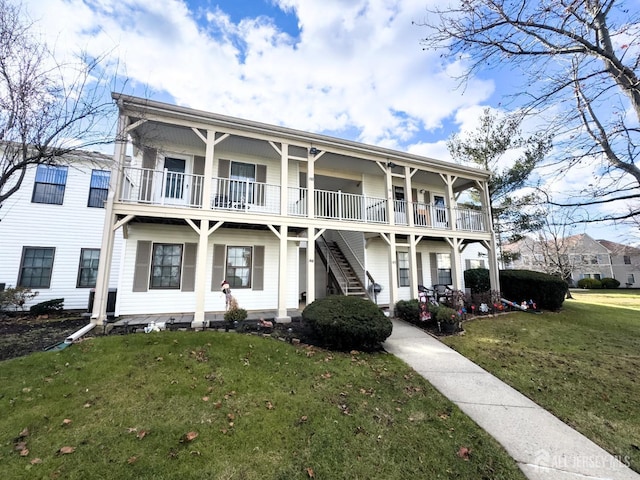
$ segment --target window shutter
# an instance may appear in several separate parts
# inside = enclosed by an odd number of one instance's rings
[[[212,279],[212,283],[211,290],[214,291],[220,290],[221,283],[224,279],[225,267],[226,245],[222,244],[214,244],[213,249],[213,260]]]
[[[265,194],[266,172],[267,168],[266,165],[256,165],[256,182],[260,184],[255,186],[257,190],[254,196],[255,200],[258,205],[265,205]]]
[[[486,268],[485,263],[485,261],[484,260],[480,260],[480,267],[482,268]]]
[[[191,292],[195,291],[195,277],[197,253],[197,243],[185,243],[184,248],[182,274],[182,285],[181,290],[185,292]]]
[[[133,284],[132,292],[144,292],[148,290],[151,256],[151,249],[152,241],[138,241],[137,243]]]
[[[417,279],[418,285],[424,285],[423,278],[423,273],[422,256],[421,252],[417,252],[416,254],[417,272]]]
[[[254,262],[253,270],[252,289],[255,290],[264,290],[264,274],[265,246],[254,246],[254,250],[253,254]]]
[[[430,254],[429,253],[430,259],[431,282],[432,286],[438,283],[437,266],[437,260],[436,255],[435,253],[431,253]]]
[[[201,206],[203,203],[202,199],[202,195],[204,180],[202,177],[193,177],[192,181],[191,198],[191,205]],[[201,156],[194,156],[193,171],[193,175],[204,175],[205,162],[205,158]]]
[[[471,269],[471,261],[468,259],[466,259],[465,262],[465,270],[467,270]]]
[[[229,178],[230,172],[230,161],[228,160],[223,159],[219,159],[218,164],[218,177],[221,178]]]
[[[411,201],[413,202],[417,202],[419,201],[418,196],[417,189],[413,188],[411,190]]]
[[[144,169],[141,174],[140,200],[145,201],[151,201],[153,194],[153,182],[154,170],[156,166],[157,149],[149,147],[144,147],[143,152],[142,168]]]

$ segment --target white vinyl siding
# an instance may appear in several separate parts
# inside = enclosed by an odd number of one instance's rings
[[[32,198],[36,168],[28,169],[22,187],[5,202],[0,212],[0,226],[3,246],[0,250],[0,281],[11,287],[17,285],[23,246],[46,246],[55,247],[55,256],[50,285],[48,289],[33,289],[40,292],[25,308],[40,302],[58,298],[64,298],[64,309],[86,310],[90,293],[88,288],[77,288],[80,255],[83,248],[101,249],[105,210],[101,208],[91,208],[87,207],[92,169],[96,168],[95,162],[78,160],[73,168],[68,168],[63,204],[32,203]],[[122,232],[120,228],[116,233],[109,288],[117,287],[120,258],[122,250]]]

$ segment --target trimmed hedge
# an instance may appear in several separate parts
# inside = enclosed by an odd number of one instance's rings
[[[317,300],[306,306],[302,313],[303,321],[310,327],[311,337],[309,341],[324,347],[336,350],[345,351],[356,349],[361,350],[374,350],[391,334],[392,324],[379,307],[368,299],[339,295],[334,295]]]
[[[64,298],[59,298],[57,299],[53,299],[41,302],[30,307],[30,313],[34,315],[45,315],[59,312],[63,311],[64,307]]]
[[[484,268],[475,268],[475,269],[464,270],[464,276],[465,286],[471,289],[471,294],[486,292],[491,290],[490,281],[489,270]]]
[[[617,279],[613,278],[606,277],[601,279],[602,288],[609,289],[615,289],[619,287],[620,283]]]
[[[582,278],[584,279],[580,279],[577,283],[578,288],[588,289],[598,289],[602,288],[602,283],[600,280],[593,278]]]
[[[568,290],[568,286],[567,282],[557,277],[543,273],[527,270],[501,270],[499,273],[502,296],[509,300],[519,302],[531,299],[537,304],[538,308],[550,310],[557,310],[561,308]]]

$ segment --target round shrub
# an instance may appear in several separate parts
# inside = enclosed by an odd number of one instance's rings
[[[373,350],[391,334],[392,324],[379,307],[368,299],[338,295],[333,295],[314,301],[305,308],[302,313],[303,320],[310,329],[311,337],[309,341],[320,346],[343,351],[355,349],[362,350]]]
[[[447,307],[440,307],[437,312],[436,316],[436,320],[441,323],[448,323],[450,324],[458,322],[457,313],[453,308]]]
[[[615,289],[619,287],[620,286],[620,282],[616,279],[607,277],[601,279],[601,282],[602,288],[607,289]]]
[[[396,303],[395,308],[395,315],[400,319],[407,322],[412,323],[418,323],[420,318],[420,308],[419,303],[417,299],[413,299],[411,300],[401,300]]]
[[[580,279],[577,283],[578,288],[588,289],[598,289],[602,288],[602,283],[600,280],[593,278],[582,278],[584,279]]]

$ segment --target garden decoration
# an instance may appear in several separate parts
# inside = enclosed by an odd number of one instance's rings
[[[419,299],[420,313],[420,320],[424,322],[431,319],[431,314],[428,305],[428,300],[426,291],[420,291],[418,295]]]
[[[224,279],[221,283],[221,290],[222,292],[225,296],[225,311],[228,311],[230,309],[232,298],[231,291],[229,283],[225,280]]]

